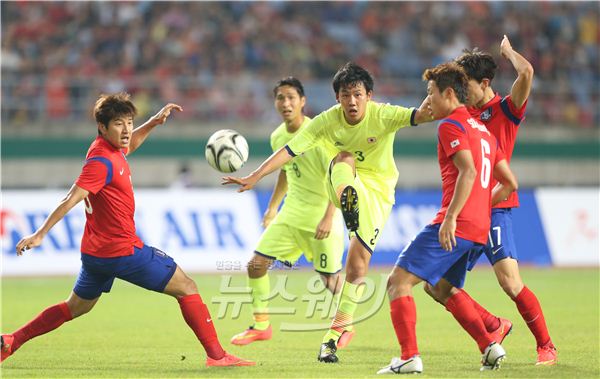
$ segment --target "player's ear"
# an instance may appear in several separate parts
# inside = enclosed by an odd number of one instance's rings
[[[339,96],[339,92],[336,92],[335,96],[336,98],[336,102],[339,103],[340,103]]]
[[[483,90],[484,90],[490,86],[490,80],[487,78],[483,78],[480,84],[482,89]]]
[[[107,132],[107,128],[108,129],[106,125],[102,123],[97,123],[98,130],[101,134]]]
[[[305,108],[304,107],[306,103],[306,98],[305,96],[301,96],[300,98],[301,108]]]
[[[372,90],[370,91],[368,91],[367,94],[367,100],[370,100],[372,96],[373,92]]]

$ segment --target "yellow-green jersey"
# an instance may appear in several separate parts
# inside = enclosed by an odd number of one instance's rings
[[[317,226],[325,214],[329,201],[326,186],[326,174],[329,162],[327,155],[322,148],[318,147],[296,157],[282,167],[286,174],[288,188],[283,206],[273,222],[284,223],[302,230],[315,232]],[[288,132],[284,122],[271,134],[271,147],[275,152],[285,145],[310,123],[311,119],[305,116],[301,127],[294,133]],[[342,233],[341,224],[341,216],[337,210],[333,220],[332,233]]]
[[[342,107],[338,104],[323,112],[313,119],[310,124],[300,130],[297,134],[286,146],[289,153],[293,155],[307,154],[314,146],[321,146],[326,150],[329,161],[342,150],[353,153],[355,160],[357,174],[369,191],[378,192],[382,199],[394,204],[394,190],[398,177],[398,173],[393,156],[393,144],[396,131],[401,128],[413,125],[416,109],[368,101],[364,119],[356,125],[350,125],[345,120]]]

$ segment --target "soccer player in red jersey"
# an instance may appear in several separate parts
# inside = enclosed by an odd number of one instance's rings
[[[467,51],[455,60],[465,71],[469,80],[469,111],[473,117],[479,120],[497,138],[499,145],[506,155],[506,159],[510,163],[520,124],[524,117],[528,97],[531,89],[533,77],[533,68],[527,60],[513,49],[508,38],[504,36],[500,46],[501,54],[509,60],[517,72],[517,77],[512,87],[510,95],[503,97],[493,91],[491,85],[497,66],[491,55],[477,50]],[[532,291],[523,284],[518,267],[518,258],[512,230],[512,208],[519,207],[518,192],[513,192],[504,200],[493,207],[491,227],[487,246],[479,253],[485,254],[492,265],[499,283],[505,292],[515,303],[526,324],[536,339],[537,349],[537,365],[552,365],[557,363],[557,351],[551,340],[540,303]],[[473,301],[485,324],[487,330],[495,335],[497,341],[501,342],[512,328],[512,323],[505,319],[494,316],[479,304]],[[430,286],[425,286],[426,290],[439,301],[443,295],[438,291],[432,290]],[[479,257],[478,254],[472,258],[469,270],[473,267]],[[442,280],[440,286],[449,285]],[[447,288],[440,291],[447,294]]]
[[[458,289],[463,286],[471,251],[481,249],[486,244],[490,223],[490,210],[493,203],[497,203],[516,189],[517,183],[495,139],[484,126],[472,117],[464,105],[467,97],[467,78],[462,68],[455,63],[444,63],[424,72],[423,79],[428,81],[428,101],[434,119],[441,119],[438,129],[438,157],[442,179],[442,205],[431,224],[426,226],[400,254],[395,267],[390,274],[387,285],[392,321],[401,349],[401,357],[392,359],[389,365],[379,370],[377,374],[422,372],[423,367],[416,341],[416,309],[412,294],[412,287],[424,280],[433,286],[443,277]],[[506,352],[487,332],[483,323],[472,303],[462,292],[455,288],[445,306],[469,334],[475,339],[482,354],[482,369],[497,369]],[[492,175],[499,181],[500,185],[492,187]]]
[[[110,291],[115,278],[119,278],[149,290],[165,293],[176,298],[179,303],[184,319],[200,341],[207,353],[206,366],[246,366],[256,364],[224,352],[220,344],[209,312],[198,292],[195,282],[185,274],[173,259],[159,249],[145,245],[136,234],[134,219],[135,204],[130,170],[126,156],[135,151],[141,145],[156,126],[164,123],[173,110],[183,111],[180,106],[172,103],[166,105],[143,125],[133,130],[133,120],[137,111],[128,94],[120,93],[111,95],[102,95],[95,104],[94,115],[98,130],[98,136],[89,148],[82,171],[66,196],[35,233],[20,240],[16,246],[16,255],[40,245],[48,232],[57,223],[79,202],[85,202],[86,223],[81,245],[82,266],[73,290],[67,300],[49,307],[28,323],[13,333],[1,335],[1,362],[31,339],[54,330],[63,324],[90,311],[98,301],[102,293]]]

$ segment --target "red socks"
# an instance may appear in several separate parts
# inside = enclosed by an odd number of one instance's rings
[[[462,289],[459,289],[462,293],[470,299],[475,309],[478,313],[484,324],[488,332],[492,332],[500,327],[500,320],[494,315],[490,313],[473,299],[470,296],[467,292]]]
[[[531,332],[535,337],[537,346],[544,346],[550,342],[550,338],[541,307],[537,298],[527,287],[523,287],[522,291],[513,299],[515,302],[519,311]]]
[[[407,359],[419,353],[418,350],[416,336],[416,307],[412,296],[404,296],[395,299],[390,304],[391,319],[397,336],[398,341],[401,346],[401,359]]]
[[[178,301],[180,305],[181,311],[186,322],[193,331],[203,346],[208,356],[213,359],[219,360],[226,354],[219,342],[213,322],[207,307],[203,302],[199,294],[195,294],[182,297]]]
[[[47,333],[61,326],[63,323],[72,320],[72,315],[65,301],[49,307],[43,311],[36,317],[28,323],[13,333],[14,341],[12,345],[12,352],[16,351],[19,347],[29,340],[40,335]]]
[[[473,305],[472,299],[463,292],[458,292],[447,300],[446,305],[446,309],[453,314],[455,318],[459,323],[477,343],[481,352],[483,352],[488,345],[493,341],[487,332],[481,318]]]

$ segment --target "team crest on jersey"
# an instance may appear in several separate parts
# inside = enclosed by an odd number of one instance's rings
[[[377,140],[377,138],[375,137],[369,137],[368,139],[367,137],[367,142],[371,144],[371,143],[375,143]]]
[[[480,120],[484,121],[488,121],[492,116],[492,108],[488,108],[480,114]]]

